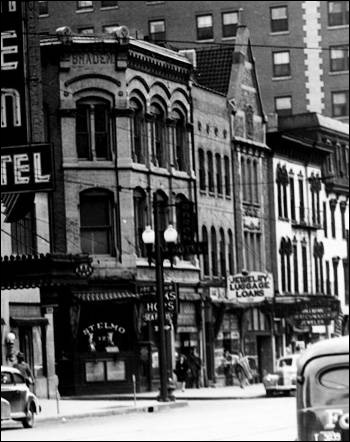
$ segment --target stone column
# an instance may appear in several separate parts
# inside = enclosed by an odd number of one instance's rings
[[[46,364],[47,386],[47,399],[56,398],[56,390],[58,386],[58,378],[55,371],[55,345],[54,341],[53,314],[53,307],[46,307],[45,310],[44,317],[48,320],[48,324],[46,330],[45,350],[46,352]]]

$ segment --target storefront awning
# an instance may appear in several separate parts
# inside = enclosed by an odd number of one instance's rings
[[[48,325],[49,322],[47,318],[41,317],[10,317],[10,325],[14,327],[17,326],[41,326]]]
[[[85,302],[101,302],[118,300],[139,299],[139,295],[132,292],[128,290],[95,290],[93,291],[75,292],[74,297],[79,300]]]

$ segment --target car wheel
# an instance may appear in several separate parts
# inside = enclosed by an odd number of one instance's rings
[[[273,391],[269,390],[266,391],[266,396],[269,397],[273,397],[273,393],[274,395]]]
[[[27,412],[27,414],[26,418],[22,420],[22,424],[24,428],[32,428],[34,425],[34,416],[35,416],[33,407],[31,406]]]

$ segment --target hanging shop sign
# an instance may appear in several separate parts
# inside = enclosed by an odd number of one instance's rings
[[[26,86],[23,35],[21,2],[17,1],[1,2],[1,146],[8,146],[21,145],[27,143],[27,119],[25,99],[26,93]]]
[[[232,301],[242,304],[254,303],[258,303],[268,299],[272,299],[274,295],[273,277],[271,273],[257,272],[252,271],[252,272],[233,275],[228,276],[227,281],[227,298]]]
[[[332,320],[336,317],[334,309],[329,305],[328,306],[324,305],[304,305],[300,312],[296,313],[293,317],[293,322],[296,327],[314,326],[323,325],[329,325]]]
[[[142,319],[146,322],[158,322],[158,303],[156,295],[156,286],[145,286],[143,287],[139,287],[139,292],[143,294],[143,310]],[[178,299],[176,287],[175,283],[164,283],[164,301],[165,317],[167,322],[172,321],[177,313],[178,309]]]
[[[18,193],[53,190],[54,184],[53,180],[52,149],[51,145],[47,144],[38,144],[34,145],[30,145],[6,147],[1,147],[1,193]]]

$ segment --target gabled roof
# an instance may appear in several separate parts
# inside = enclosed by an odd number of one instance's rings
[[[195,77],[197,82],[204,87],[217,91],[226,95],[229,87],[232,66],[234,47],[233,45],[226,45],[228,46],[212,47],[208,47],[196,49],[196,60],[197,66],[195,70]]]

